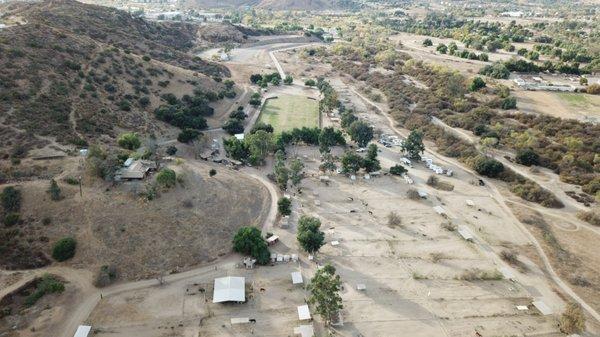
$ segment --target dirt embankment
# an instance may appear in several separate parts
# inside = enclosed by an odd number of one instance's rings
[[[64,198],[54,202],[47,193],[49,182],[44,180],[26,182],[16,186],[22,193],[21,222],[4,230],[18,233],[7,247],[9,254],[1,254],[9,257],[15,254],[25,254],[31,259],[43,255],[49,263],[51,247],[60,238],[71,236],[77,239],[77,251],[75,257],[65,263],[71,267],[87,269],[95,273],[103,265],[115,266],[120,279],[128,280],[152,277],[159,273],[168,273],[174,270],[180,271],[195,265],[212,261],[231,251],[231,237],[240,226],[259,225],[267,215],[270,203],[269,191],[257,181],[239,172],[207,163],[197,163],[193,167],[186,164],[172,166],[178,173],[178,182],[176,187],[166,190],[158,188],[154,200],[148,200],[146,196],[151,188],[149,183],[155,179],[152,175],[145,182],[120,184],[112,186],[101,182],[85,183],[80,197],[78,186],[69,185],[57,177]],[[11,259],[1,258],[0,262],[3,267],[21,268],[30,266],[15,265]],[[212,168],[217,170],[216,176],[210,177],[208,171]]]

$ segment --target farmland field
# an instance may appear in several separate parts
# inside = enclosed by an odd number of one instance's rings
[[[262,109],[259,121],[272,125],[276,133],[289,130],[299,127],[315,127],[319,125],[318,106],[318,101],[305,96],[291,95],[282,95],[269,99],[267,99]]]

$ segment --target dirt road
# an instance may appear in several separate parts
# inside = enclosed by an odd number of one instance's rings
[[[558,275],[553,268],[548,257],[537,240],[521,222],[516,217],[511,210],[506,204],[507,200],[499,191],[491,180],[481,177],[485,183],[493,199],[511,218],[511,219],[534,246],[538,254],[542,259],[544,266],[552,279],[562,291],[569,295],[574,301],[578,303],[595,319],[600,323],[600,314],[589,305],[570,288]],[[402,130],[396,127],[394,121],[384,108],[380,107],[377,103],[373,102],[353,88],[350,90],[367,103],[372,106],[384,115],[387,120],[391,129],[398,134],[404,137],[408,136],[408,130]],[[445,157],[430,149],[426,149],[426,152],[437,160],[441,162],[456,166],[476,176],[478,176],[475,172],[461,163],[454,159]],[[547,210],[540,206],[537,210],[543,213]]]

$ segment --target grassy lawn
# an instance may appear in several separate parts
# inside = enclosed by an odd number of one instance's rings
[[[259,117],[259,121],[272,125],[276,132],[286,131],[295,128],[299,128],[304,126],[309,127],[314,127],[318,126],[319,119],[318,112],[318,101],[303,96],[289,95],[281,95],[276,98],[268,99],[262,109]]]
[[[558,93],[558,96],[569,105],[579,108],[600,108],[600,96],[595,96],[586,94],[578,93]]]

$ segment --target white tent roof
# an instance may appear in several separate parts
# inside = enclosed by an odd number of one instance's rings
[[[441,215],[444,214],[446,214],[445,209],[440,206],[435,206],[433,207],[435,211],[435,212]]]
[[[250,322],[248,317],[242,317],[238,318],[231,318],[230,322],[231,322],[232,326],[234,324],[243,324],[248,323]]]
[[[91,329],[91,326],[89,326],[79,325],[74,335],[74,337],[87,337]]]
[[[311,319],[311,317],[308,305],[301,305],[303,306],[298,306],[297,309],[299,317],[299,320],[307,320]]]
[[[299,272],[293,272],[291,273],[292,279],[293,284],[301,284],[303,283],[303,279],[301,273]]]
[[[245,277],[224,277],[222,278],[216,278],[214,282],[214,288],[213,303],[228,302],[228,301],[241,302],[245,301]]]
[[[299,335],[302,337],[313,337],[314,335],[314,330],[312,325],[302,325],[298,327],[295,327],[294,330],[294,334]]]
[[[532,303],[542,314],[543,315],[551,315],[553,312],[551,308],[546,305],[543,301],[539,300],[540,301],[533,301]]]
[[[457,230],[458,232],[464,240],[473,240],[474,238],[474,237],[470,230],[466,226],[462,225],[460,225]]]

